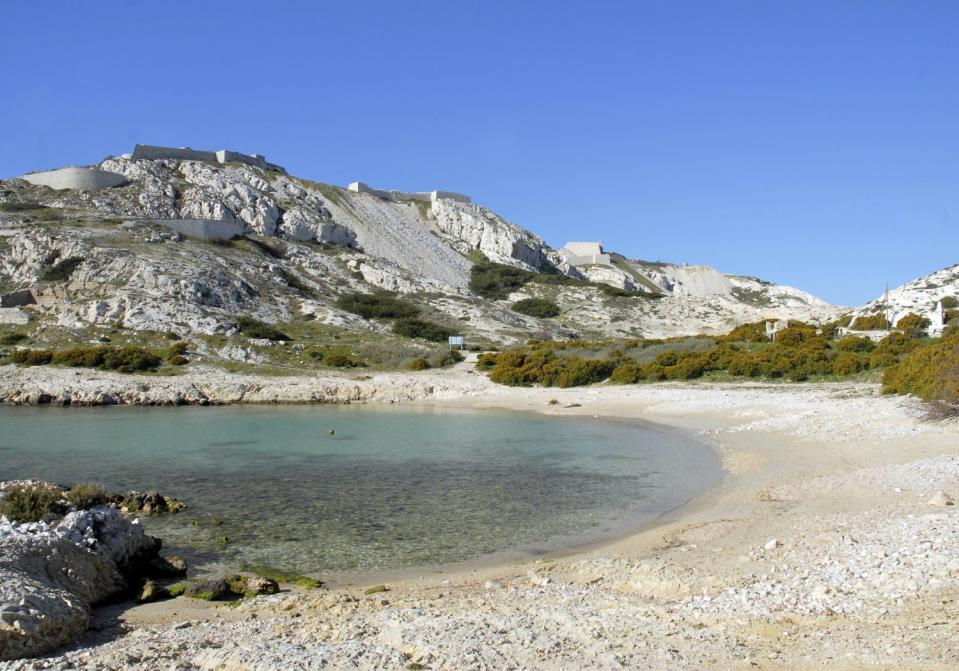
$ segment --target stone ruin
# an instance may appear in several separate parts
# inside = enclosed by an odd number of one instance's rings
[[[367,193],[388,200],[396,202],[403,201],[436,202],[440,200],[451,200],[463,203],[471,203],[471,197],[453,192],[435,190],[430,192],[405,192],[393,190],[386,190],[374,189],[362,182],[357,181],[349,184],[347,190],[358,193]]]
[[[612,263],[610,255],[604,252],[601,241],[596,242],[568,242],[557,251],[565,258],[569,265],[574,266],[600,265],[611,266]]]

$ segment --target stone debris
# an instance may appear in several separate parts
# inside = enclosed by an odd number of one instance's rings
[[[935,494],[928,502],[929,505],[941,507],[953,506],[955,503],[952,497],[945,493],[940,491]]]

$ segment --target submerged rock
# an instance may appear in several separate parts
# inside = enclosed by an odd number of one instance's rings
[[[188,582],[182,592],[183,596],[210,601],[217,601],[230,600],[243,597],[274,594],[279,593],[279,585],[275,580],[261,576],[244,576],[237,574],[229,574],[224,576],[194,580]]]

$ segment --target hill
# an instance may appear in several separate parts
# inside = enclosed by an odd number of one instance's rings
[[[438,347],[407,336],[421,328],[344,309],[344,296],[390,292],[410,306],[415,319],[467,337],[469,342],[486,347],[522,341],[530,337],[651,337],[724,332],[737,324],[768,317],[823,320],[841,312],[806,293],[753,278],[728,275],[706,266],[686,266],[629,259],[614,253],[608,263],[575,266],[538,236],[458,194],[381,191],[358,184],[349,189],[295,177],[260,157],[225,152],[151,156],[137,148],[141,155],[111,157],[94,166],[0,180],[0,319],[37,345],[154,344],[156,338],[187,338],[195,358],[254,365],[301,366],[345,347],[363,363],[392,367]],[[480,266],[502,274],[512,268],[521,280],[492,297],[469,287]],[[559,315],[539,318],[510,309],[515,302],[529,297],[556,303]],[[251,342],[239,343],[230,338],[252,323],[269,324],[291,340],[275,341],[247,330]]]

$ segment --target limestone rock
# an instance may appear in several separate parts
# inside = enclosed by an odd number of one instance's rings
[[[42,654],[78,637],[87,627],[91,606],[127,589],[127,584],[119,568],[132,565],[156,553],[160,543],[145,534],[139,524],[129,521],[116,508],[101,507],[69,514],[53,526],[44,523],[16,524],[0,517],[0,660]]]

